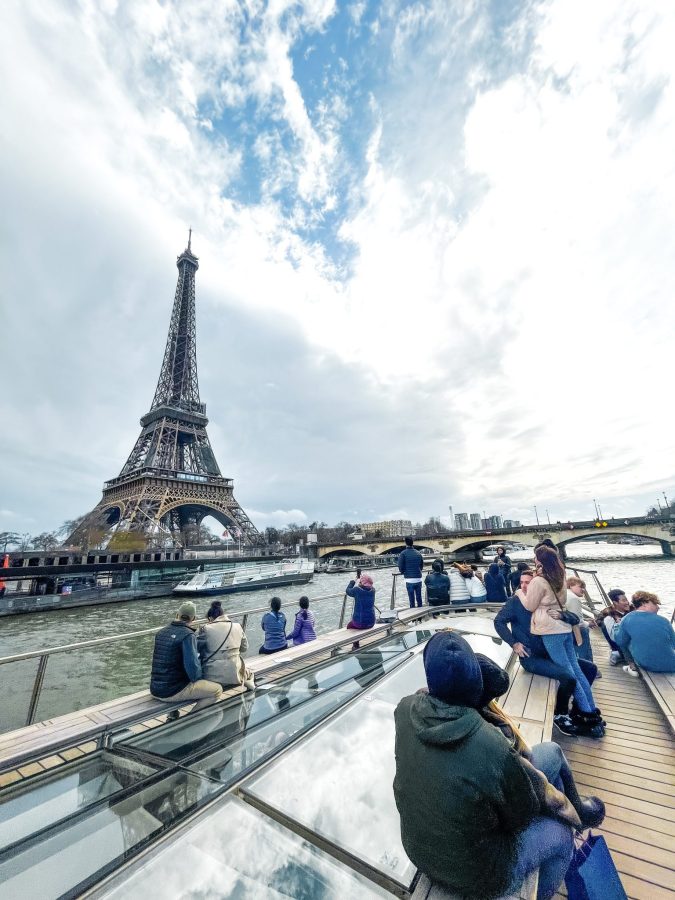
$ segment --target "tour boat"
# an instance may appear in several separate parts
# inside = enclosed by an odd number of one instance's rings
[[[205,572],[200,572],[178,583],[173,589],[173,593],[188,596],[208,596],[272,588],[276,586],[307,583],[312,579],[314,572],[314,561],[302,558],[260,563],[233,565],[211,569]]]

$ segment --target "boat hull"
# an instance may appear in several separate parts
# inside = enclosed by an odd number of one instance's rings
[[[296,573],[260,579],[246,583],[220,586],[190,588],[186,586],[173,588],[173,594],[181,596],[196,596],[200,597],[222,595],[247,591],[267,590],[279,586],[308,583],[313,577],[313,572],[306,573]]]

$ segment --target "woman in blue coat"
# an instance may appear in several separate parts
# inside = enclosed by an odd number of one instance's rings
[[[372,579],[369,575],[361,575],[357,583],[352,578],[346,589],[346,594],[354,598],[354,607],[351,621],[345,626],[349,629],[368,629],[373,627],[375,623],[375,608],[374,604],[375,592]],[[353,643],[352,649],[358,649],[359,641]]]

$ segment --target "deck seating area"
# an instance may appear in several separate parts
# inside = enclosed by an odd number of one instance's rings
[[[554,734],[555,739],[564,750],[582,793],[599,795],[606,803],[607,815],[601,828],[593,830],[604,835],[630,900],[675,900],[675,756],[671,721],[652,694],[651,677],[636,679],[609,664],[606,644],[599,635],[592,634],[592,642],[595,660],[603,677],[593,687],[595,699],[607,723],[606,736],[600,740]],[[566,896],[564,890],[558,896]]]

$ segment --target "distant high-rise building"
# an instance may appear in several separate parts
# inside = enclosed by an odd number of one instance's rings
[[[449,524],[448,526],[451,531],[456,529],[455,528],[454,523],[453,506],[449,506]]]
[[[454,515],[455,526],[455,530],[460,531],[464,531],[471,530],[471,526],[469,520],[469,516],[465,513],[458,513]]]
[[[469,518],[470,520],[470,528],[473,530],[480,530],[481,526],[481,518],[479,513],[471,513]]]
[[[493,515],[488,518],[489,524],[490,529],[498,529],[502,528],[502,520],[501,516],[497,515]]]

